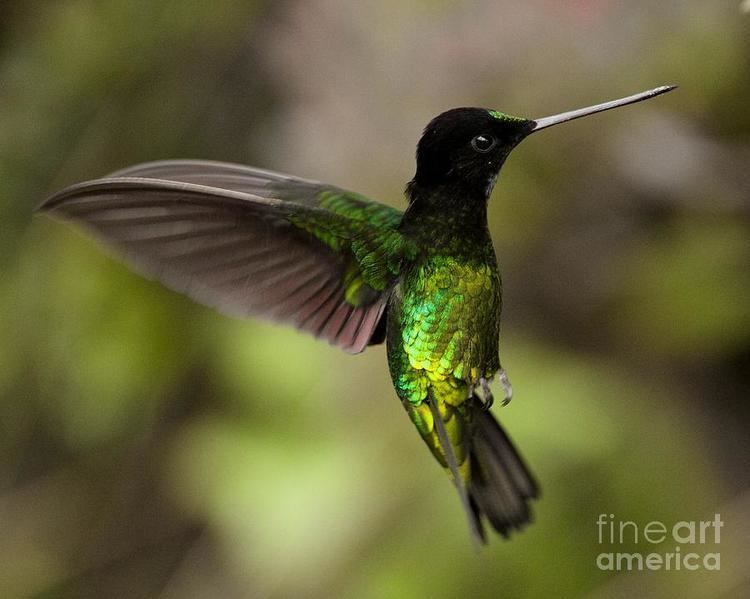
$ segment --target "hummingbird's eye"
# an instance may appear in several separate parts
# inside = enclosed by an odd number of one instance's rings
[[[486,153],[495,147],[497,141],[495,137],[488,135],[480,134],[473,138],[471,141],[472,148],[478,152],[482,153]]]

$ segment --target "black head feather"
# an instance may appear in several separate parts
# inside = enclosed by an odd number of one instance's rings
[[[432,190],[445,186],[462,189],[472,195],[479,194],[487,198],[499,170],[511,150],[532,131],[535,122],[486,109],[465,107],[452,109],[441,114],[432,120],[425,129],[417,147],[417,170],[407,189],[410,199],[414,199],[416,190]]]

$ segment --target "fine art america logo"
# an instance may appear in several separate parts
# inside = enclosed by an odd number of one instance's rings
[[[647,543],[653,546],[652,550],[644,552],[601,552],[596,559],[596,564],[599,569],[608,571],[639,570],[682,570],[693,571],[697,570],[716,571],[720,570],[720,553],[716,550],[720,542],[720,531],[724,524],[719,514],[715,514],[713,520],[701,521],[680,521],[670,525],[660,521],[651,521],[642,526],[630,520],[617,520],[613,514],[600,514],[596,522],[598,533],[598,543],[612,546],[629,544]],[[707,545],[712,545],[713,551],[709,552]]]

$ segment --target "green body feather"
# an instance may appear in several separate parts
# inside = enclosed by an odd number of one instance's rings
[[[463,477],[468,482],[470,475],[467,454],[467,428],[471,423],[471,411],[467,401],[481,377],[491,379],[500,368],[498,351],[501,304],[501,281],[491,240],[485,228],[484,233],[470,232],[471,237],[446,231],[449,237],[439,242],[425,235],[419,259],[407,266],[395,288],[389,305],[388,328],[388,359],[394,386],[412,420],[437,459],[447,468],[446,459],[440,447],[431,412],[425,401],[429,398],[436,402],[443,419]]]
[[[492,243],[484,221],[468,228],[462,214],[454,212],[452,219],[444,213],[421,219],[417,227],[402,227],[404,213],[349,192],[325,191],[318,196],[319,205],[330,213],[321,213],[319,221],[306,214],[304,220],[291,218],[294,224],[312,234],[335,250],[352,256],[344,280],[347,301],[354,306],[369,301],[374,293],[383,291],[395,279],[388,310],[388,358],[392,379],[398,395],[417,429],[437,459],[447,469],[446,457],[440,445],[427,399],[432,398],[441,414],[463,478],[467,484],[471,476],[467,451],[472,418],[468,400],[481,377],[491,379],[500,368],[498,353],[501,304],[501,281]],[[332,227],[328,216],[331,212],[350,219],[346,228]]]
[[[388,356],[391,375],[398,395],[412,420],[435,457],[447,468],[446,458],[441,448],[427,399],[432,398],[441,414],[463,478],[467,484],[471,476],[467,450],[472,418],[468,400],[481,377],[491,379],[500,368],[498,350],[501,304],[501,282],[493,246],[484,221],[468,229],[462,214],[454,213],[452,219],[444,213],[421,219],[417,227],[402,227],[404,213],[349,192],[325,191],[318,196],[319,206],[328,210],[317,219],[309,213],[289,218],[295,225],[314,235],[335,250],[352,256],[344,280],[347,301],[354,306],[369,301],[373,294],[384,291],[395,280],[388,307]],[[330,213],[348,218],[348,225],[341,229],[330,222]]]

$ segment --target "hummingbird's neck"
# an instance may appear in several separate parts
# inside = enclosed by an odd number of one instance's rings
[[[442,184],[434,187],[425,187],[412,180],[406,188],[409,205],[403,216],[400,229],[404,234],[422,239],[428,242],[432,239],[443,239],[449,236],[459,239],[476,238],[477,234],[487,232],[487,205],[488,195],[487,191],[491,191],[491,186],[484,190],[470,190],[461,185]]]

